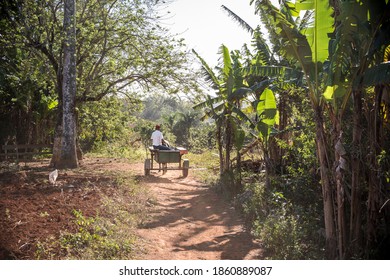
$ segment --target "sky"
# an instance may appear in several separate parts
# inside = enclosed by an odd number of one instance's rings
[[[259,16],[254,14],[254,6],[249,5],[250,0],[175,0],[167,9],[170,13],[165,21],[166,27],[170,29],[172,34],[178,34],[178,38],[184,38],[189,49],[195,49],[200,55],[211,67],[216,65],[219,57],[218,52],[221,45],[223,44],[230,50],[240,49],[244,43],[251,44],[251,35],[245,30],[240,27],[221,7],[222,4],[227,7],[247,22],[253,28],[260,24],[260,20]]]

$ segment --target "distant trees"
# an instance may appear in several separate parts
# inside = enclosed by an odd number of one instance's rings
[[[181,99],[176,96],[153,94],[142,99],[143,109],[138,115],[141,120],[144,119],[150,121],[149,125],[152,130],[155,124],[161,124],[164,137],[173,144],[183,146],[193,151],[200,151],[208,148],[207,143],[211,141],[210,137],[203,134],[208,132],[204,131],[208,127],[201,123],[200,118],[201,114],[192,108],[193,104],[192,102],[186,98]]]

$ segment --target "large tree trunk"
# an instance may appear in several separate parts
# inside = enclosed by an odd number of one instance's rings
[[[63,79],[62,87],[63,99],[62,135],[61,140],[61,150],[60,159],[57,165],[58,168],[78,168],[78,163],[76,149],[76,120],[75,111],[76,89],[76,38],[75,5],[75,0],[66,0],[64,8],[64,23],[65,37],[64,56]]]
[[[53,148],[53,153],[50,164],[51,167],[57,167],[58,163],[60,162],[61,156],[61,149],[62,129],[62,101],[60,101],[59,104],[57,115],[57,120],[54,133]]]

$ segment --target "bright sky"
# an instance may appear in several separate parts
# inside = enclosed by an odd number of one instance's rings
[[[254,6],[249,5],[250,0],[175,0],[167,10],[171,12],[171,17],[165,21],[173,34],[178,33],[180,38],[184,38],[189,49],[195,49],[206,62],[211,66],[216,65],[220,56],[218,55],[219,47],[223,44],[230,50],[240,49],[244,43],[251,44],[251,35],[245,30],[240,27],[221,7],[223,4],[247,22],[254,29],[260,22],[260,17],[254,14]]]

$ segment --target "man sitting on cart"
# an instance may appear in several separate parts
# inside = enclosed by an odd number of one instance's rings
[[[171,150],[173,149],[169,147],[164,139],[162,132],[160,130],[160,126],[158,125],[156,125],[155,130],[152,134],[151,137],[153,144],[152,144],[154,149],[163,150]]]

